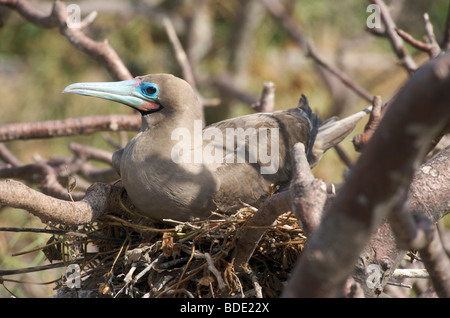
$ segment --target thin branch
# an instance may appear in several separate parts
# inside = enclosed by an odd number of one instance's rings
[[[441,49],[438,44],[435,36],[431,22],[427,13],[424,13],[424,20],[425,30],[427,35],[428,41],[427,43],[420,41],[416,39],[411,35],[403,30],[396,28],[396,31],[399,36],[408,43],[417,49],[426,52],[431,58],[435,58],[441,53]]]
[[[6,146],[4,143],[0,143],[0,159],[6,163],[15,167],[21,166],[22,164],[22,162],[14,155],[11,152]]]
[[[187,55],[184,50],[180,41],[179,40],[174,27],[170,19],[164,16],[163,22],[166,32],[171,43],[174,49],[177,60],[182,70],[183,78],[194,88],[196,87],[196,83],[194,75],[189,61]]]
[[[445,51],[449,49],[450,49],[450,3],[449,3],[447,11],[447,15],[446,24],[444,32],[444,37],[443,42],[441,46],[443,49]]]
[[[422,51],[429,53],[431,56],[431,49],[432,47],[430,43],[426,43],[418,40],[416,39],[411,35],[402,29],[396,28],[396,31],[399,36],[404,40],[415,48]]]
[[[251,106],[253,110],[257,111],[258,112],[271,112],[274,110],[275,106],[275,84],[272,82],[264,82],[263,89],[261,95],[260,100]]]
[[[319,65],[334,75],[341,80],[341,82],[351,89],[364,99],[370,102],[372,99],[372,95],[368,93],[365,89],[360,86],[355,82],[345,73],[325,60],[319,53],[312,43],[301,31],[297,26],[296,23],[292,17],[286,10],[279,0],[263,0],[266,7],[273,16],[290,34],[293,38],[301,47],[305,52],[306,56],[311,58]]]
[[[450,298],[450,260],[443,247],[438,234],[435,228],[431,233],[431,239],[429,243],[423,248],[419,250],[420,255],[429,273],[436,293],[439,297],[446,298]]]
[[[80,200],[84,197],[84,193],[78,192],[72,192],[69,194],[66,188],[59,183],[57,174],[54,168],[47,164],[42,162],[37,163],[7,168],[0,168],[0,178],[19,178],[33,183],[38,182],[38,185],[42,192],[56,198],[67,200],[73,199],[76,200]]]
[[[389,39],[392,45],[392,47],[395,53],[400,60],[402,64],[409,74],[412,74],[417,68],[416,64],[406,49],[403,42],[402,38],[397,34],[396,30],[397,28],[384,1],[380,0],[369,0],[369,2],[375,4],[379,7],[382,20],[386,28],[385,34]]]
[[[122,130],[133,131],[139,131],[141,124],[141,115],[107,115],[105,116],[90,116],[66,119],[64,120],[56,120],[39,122],[7,124],[0,126],[0,141],[5,141],[21,139],[51,138],[55,137],[70,136],[86,134],[90,134],[101,131],[118,131]]]
[[[368,122],[364,128],[364,132],[355,136],[353,140],[354,147],[356,151],[362,151],[363,148],[368,142],[378,126],[381,119],[381,115],[382,101],[380,96],[374,96],[372,104],[373,105]]]
[[[73,142],[72,141],[69,145],[69,149],[75,153],[78,157],[82,157],[86,160],[95,160],[106,163],[110,165],[112,165],[112,153],[108,151],[96,148],[83,145]]]
[[[431,47],[430,51],[430,55],[432,58],[436,57],[441,53],[441,49],[438,43],[437,42],[432,23],[431,22],[427,13],[425,13],[423,17],[424,18],[425,30]]]
[[[26,0],[0,0],[0,4],[6,5],[14,9],[27,20],[32,23],[44,28],[51,28],[58,27],[61,34],[65,36],[70,43],[76,48],[90,56],[104,66],[114,80],[124,80],[131,79],[132,76],[115,51],[109,44],[107,40],[101,42],[97,42],[91,39],[84,34],[80,28],[72,28],[67,25],[68,12],[66,4],[60,1],[56,1],[53,5],[52,10],[50,14],[46,14],[36,9]]]

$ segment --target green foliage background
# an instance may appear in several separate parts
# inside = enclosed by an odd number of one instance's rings
[[[131,109],[105,101],[62,94],[63,88],[74,82],[111,80],[106,71],[89,57],[73,48],[56,29],[42,29],[26,21],[14,11],[1,6],[0,51],[0,124],[41,121],[73,117],[119,113],[131,113]],[[276,109],[295,107],[301,93],[308,96],[312,108],[324,118],[336,114],[335,101],[313,63],[291,37],[268,13],[261,10],[260,16],[246,45],[244,64],[233,64],[233,50],[246,1],[235,0],[205,0],[207,10],[205,27],[211,35],[207,52],[196,64],[196,72],[207,78],[228,74],[234,75],[241,90],[258,97],[264,81],[273,81],[276,86]],[[329,61],[345,71],[357,82],[372,94],[381,96],[386,102],[407,78],[406,72],[400,67],[387,39],[371,35],[366,27],[368,1],[355,0],[333,1],[328,0],[294,1],[285,1],[300,28],[314,43],[317,48]],[[134,75],[165,72],[181,76],[180,68],[158,15],[166,13],[173,19],[179,36],[184,45],[188,42],[185,22],[196,12],[201,1],[180,0],[126,1],[106,1],[65,1],[79,4],[85,16],[90,5],[97,2],[98,17],[86,31],[94,40],[103,41],[105,37]],[[39,157],[46,159],[54,155],[71,155],[68,149],[69,142],[73,141],[113,151],[101,134],[86,136],[10,142],[5,143],[23,163],[31,163]],[[403,10],[394,17],[398,26],[421,40],[424,36],[423,13],[428,11],[437,36],[441,40],[449,1],[439,0],[404,1]],[[47,238],[41,235],[5,233],[0,235],[0,269],[29,267],[41,263],[44,258],[41,252],[13,258],[11,253],[43,245]],[[199,89],[205,97],[221,97],[221,106],[205,109],[208,123],[252,112],[249,106],[208,85],[200,85]],[[345,168],[332,149],[314,170],[316,176],[330,182],[341,182]],[[40,227],[41,223],[24,211],[1,209],[0,214],[0,226]],[[53,294],[52,285],[18,284],[4,283],[18,297],[44,297]],[[368,103],[349,90],[344,88],[346,106],[339,116],[344,116],[366,107]],[[35,275],[20,275],[14,278],[39,282],[55,279],[60,275],[57,271]],[[354,160],[357,156],[351,145],[351,138],[363,128],[363,122],[356,132],[343,142],[342,146]],[[136,9],[130,12],[115,11],[114,7],[121,2],[147,10]],[[407,47],[419,65],[428,58],[425,54]],[[30,1],[35,6],[49,13],[51,1]],[[11,296],[0,285],[0,297]]]

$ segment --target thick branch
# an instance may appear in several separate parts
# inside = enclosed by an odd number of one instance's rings
[[[277,193],[265,201],[263,205],[238,233],[238,238],[233,257],[234,268],[238,271],[245,270],[246,266],[261,238],[268,228],[272,226],[279,216],[289,210],[289,193],[285,191],[283,192]]]
[[[309,239],[309,242],[295,268],[289,284],[284,293],[285,297],[314,297],[337,296],[352,272],[360,254],[369,241],[373,232],[380,224],[382,220],[388,216],[398,199],[398,194],[408,187],[419,161],[423,159],[431,140],[441,132],[450,119],[448,108],[450,101],[450,54],[446,54],[421,67],[406,85],[400,91],[385,114],[377,130],[364,150],[347,181],[340,191],[330,209],[325,215],[321,224]]]
[[[310,169],[310,167],[306,157],[304,145],[299,143],[294,146],[293,153],[293,158],[295,162],[293,176],[289,190],[291,199],[292,210],[299,221],[301,222],[302,228],[306,236],[309,236],[317,227],[320,223],[323,215],[323,211],[328,198],[326,183],[322,180],[315,178]]]
[[[26,210],[38,217],[44,222],[50,221],[59,224],[74,225],[92,222],[107,211],[115,212],[120,211],[120,206],[118,202],[122,187],[99,183],[94,184],[89,188],[85,197],[80,201],[74,202],[56,199],[34,190],[17,181],[8,179],[0,181],[0,204]]]

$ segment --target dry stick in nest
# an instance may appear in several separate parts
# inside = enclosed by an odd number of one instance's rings
[[[328,199],[327,185],[321,180],[315,178],[312,173],[306,157],[304,145],[299,143],[294,146],[293,152],[294,168],[293,176],[289,190],[274,194],[273,196],[266,200],[264,204],[237,234],[238,238],[233,257],[233,263],[237,271],[245,270],[248,262],[260,240],[268,228],[272,227],[277,219],[280,215],[291,210],[293,211],[307,235],[311,233],[319,224],[322,216],[323,209]]]

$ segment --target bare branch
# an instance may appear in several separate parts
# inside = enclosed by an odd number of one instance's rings
[[[432,48],[431,44],[427,43],[425,43],[416,39],[411,35],[405,31],[401,29],[396,28],[396,31],[399,36],[404,40],[415,48],[422,51],[429,53],[431,56],[431,48]]]
[[[289,190],[292,210],[295,214],[297,219],[301,222],[302,229],[304,230],[306,236],[309,236],[319,225],[323,215],[323,211],[328,199],[327,186],[324,180],[316,179],[312,173],[305,153],[304,145],[299,143],[294,146],[293,153],[293,158],[295,162],[293,176]]]
[[[22,162],[15,156],[14,156],[6,146],[4,143],[0,143],[0,159],[4,161],[7,164],[11,165],[15,167],[23,165],[22,164]]]
[[[310,57],[319,65],[340,79],[344,84],[355,92],[360,96],[370,102],[372,99],[372,95],[370,94],[363,88],[356,83],[346,74],[343,71],[332,65],[321,56],[312,43],[298,28],[293,18],[288,13],[280,2],[279,0],[263,0],[264,3],[270,12],[276,19],[290,34],[294,39],[305,51],[306,56]]]
[[[441,48],[437,42],[432,23],[431,22],[427,13],[424,14],[424,19],[425,29],[430,45],[430,57],[434,58],[434,57],[438,56],[441,52]]]
[[[86,160],[90,160],[90,159],[99,161],[112,165],[112,153],[108,151],[96,148],[83,145],[73,142],[69,145],[70,150],[72,150],[78,157],[82,157]]]
[[[275,84],[272,82],[264,82],[263,89],[261,95],[260,100],[251,106],[253,110],[257,111],[258,112],[271,112],[274,110],[275,106]]]
[[[353,143],[356,151],[361,151],[367,142],[368,142],[378,126],[381,119],[381,113],[382,101],[380,96],[374,96],[372,104],[373,106],[368,122],[365,127],[364,132],[355,136],[353,139]]]
[[[139,130],[141,123],[141,115],[106,115],[104,116],[90,116],[60,120],[46,121],[42,122],[22,123],[8,124],[0,126],[0,141],[4,141],[22,139],[49,138],[56,137],[89,134],[100,131],[117,131],[122,130],[135,131]]]
[[[167,34],[172,45],[174,49],[177,60],[182,69],[183,77],[194,89],[196,86],[195,78],[190,64],[187,56],[179,40],[174,27],[170,19],[166,17],[162,19]]]
[[[114,80],[124,80],[131,79],[132,76],[115,51],[106,40],[102,42],[97,42],[91,39],[84,34],[81,29],[74,28],[70,28],[67,24],[68,13],[66,3],[57,0],[53,5],[51,13],[47,15],[32,7],[32,6],[27,0],[0,0],[0,4],[4,4],[9,6],[14,9],[30,22],[44,28],[51,28],[58,27],[61,34],[63,34],[72,45],[85,53],[103,65]]]
[[[369,0],[371,3],[375,4],[380,8],[380,12],[382,20],[385,24],[386,30],[385,34],[389,39],[392,45],[394,51],[397,56],[400,60],[402,64],[409,74],[413,73],[417,68],[416,64],[404,46],[402,38],[397,34],[396,29],[397,29],[395,23],[392,18],[386,5],[383,0]]]
[[[0,204],[26,210],[40,218],[44,223],[49,221],[59,224],[74,225],[86,223],[94,221],[101,215],[107,211],[112,212],[121,213],[121,208],[119,203],[119,197],[123,189],[119,186],[100,183],[93,184],[88,190],[85,197],[81,201],[75,202],[56,199],[34,190],[17,181],[8,179],[0,181]],[[126,198],[122,198],[126,205],[130,205]]]
[[[289,194],[286,190],[282,192],[277,193],[265,201],[263,205],[248,222],[244,227],[239,230],[237,241],[233,256],[233,262],[234,266],[237,271],[245,271],[246,266],[261,238],[267,229],[271,227],[279,216],[289,210]]]
[[[444,37],[443,42],[441,46],[444,51],[450,49],[450,2],[448,6],[447,13],[446,26],[444,32]]]
[[[427,35],[428,41],[427,43],[420,41],[416,39],[411,35],[403,30],[396,28],[396,32],[401,38],[414,47],[429,54],[430,58],[435,58],[441,53],[441,49],[438,44],[435,36],[431,22],[427,13],[424,13],[424,20],[425,30]]]
[[[450,98],[448,87],[450,83],[450,54],[445,54],[421,67],[400,91],[385,114],[383,119],[359,159],[320,225],[309,239],[308,243],[294,270],[289,284],[284,293],[288,297],[311,297],[338,296],[351,272],[360,254],[369,241],[373,232],[390,212],[399,198],[397,193],[402,193],[409,185],[418,164],[423,158],[431,140],[441,132],[450,120],[448,109]],[[374,183],[382,186],[373,187]],[[393,155],[385,156],[386,152]]]

